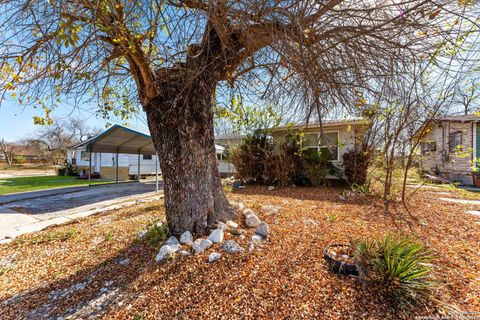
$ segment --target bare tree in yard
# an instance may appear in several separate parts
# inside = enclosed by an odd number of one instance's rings
[[[455,101],[459,106],[463,110],[461,110],[464,115],[477,111],[477,113],[480,109],[478,102],[480,95],[479,81],[480,79],[471,77],[464,81],[460,81],[455,91]]]
[[[92,136],[96,133],[95,130],[90,129],[86,124],[79,120],[71,118],[67,120],[62,120],[52,121],[52,124],[41,127],[31,138],[24,139],[23,143],[31,147],[39,157],[50,162],[52,165],[61,165],[65,163],[66,159],[66,155],[68,147],[72,146]]]
[[[13,149],[14,151],[15,146],[4,141],[6,140],[2,139],[0,142],[0,150],[4,156],[5,160],[9,166],[13,164],[14,154]]]
[[[0,60],[5,92],[20,90],[19,99],[25,104],[34,104],[48,112],[54,107],[57,99],[66,95],[78,102],[98,101],[102,114],[113,110],[127,116],[139,100],[147,116],[148,125],[159,156],[165,183],[165,201],[168,224],[174,235],[189,230],[200,234],[217,221],[236,217],[221,187],[214,147],[213,112],[214,100],[229,90],[302,108],[309,114],[311,96],[334,96],[346,104],[357,99],[358,88],[368,89],[375,80],[402,70],[402,66],[432,52],[439,38],[446,39],[451,31],[456,36],[462,32],[458,24],[447,28],[446,24],[453,21],[453,12],[464,10],[457,4],[447,0],[427,1],[408,0],[393,2],[389,0],[377,1],[360,0],[230,1],[173,0],[169,1],[97,1],[79,0],[7,1],[2,2],[1,46]],[[47,118],[37,118],[40,123]]]

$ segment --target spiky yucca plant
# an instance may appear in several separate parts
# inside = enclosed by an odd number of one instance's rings
[[[365,240],[355,240],[351,242],[355,249],[355,259],[359,269],[359,273],[362,278],[368,282],[377,286],[379,290],[383,293],[384,297],[396,307],[403,309],[408,309],[430,294],[432,288],[435,284],[432,274],[432,265],[430,264],[432,257],[424,245],[417,241],[405,236],[398,236],[388,235],[381,239]]]

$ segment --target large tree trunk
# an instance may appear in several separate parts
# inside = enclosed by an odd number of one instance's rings
[[[170,230],[173,234],[178,235],[187,230],[197,234],[202,234],[217,221],[224,221],[236,218],[235,214],[228,202],[221,184],[214,144],[213,115],[213,104],[214,92],[217,81],[211,73],[207,72],[199,73],[174,68],[160,76],[162,93],[145,108],[151,135],[159,156],[164,182],[164,189],[167,220]]]

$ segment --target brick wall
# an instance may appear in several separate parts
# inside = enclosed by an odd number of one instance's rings
[[[115,180],[116,178],[116,169],[115,167],[111,167],[101,166],[100,169],[100,175],[102,179],[108,179]],[[118,178],[120,181],[124,181],[129,180],[128,167],[119,167],[118,170]],[[78,166],[78,170],[80,173],[84,169],[88,171],[88,166]]]

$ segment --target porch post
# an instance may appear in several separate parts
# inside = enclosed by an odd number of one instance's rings
[[[155,153],[155,164],[156,180],[156,193],[158,193],[158,186],[159,188],[158,183],[158,153]]]
[[[88,177],[89,187],[91,184],[91,167],[92,157],[92,153],[90,149],[89,154],[89,162]]]

